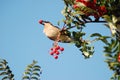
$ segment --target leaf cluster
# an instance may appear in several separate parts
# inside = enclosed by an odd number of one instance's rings
[[[79,47],[79,49],[82,53],[82,56],[83,54],[85,58],[87,58],[91,57],[92,54],[93,56],[94,51],[94,47],[90,45],[89,46],[89,41],[83,40],[83,38],[81,37],[85,36],[85,33],[83,32],[78,32],[80,31],[76,32],[74,30],[72,33],[74,40],[75,45],[78,49]]]
[[[0,59],[0,75],[2,79],[3,80],[14,80],[14,75],[12,73],[12,71],[11,71],[9,66],[7,65],[8,63],[6,60],[2,59]]]
[[[93,13],[98,13],[95,10],[91,9],[90,8],[85,6],[81,6],[77,8],[76,8],[73,6],[77,4],[76,3],[79,5],[76,1],[77,0],[62,0],[65,2],[65,6],[63,10],[62,11],[63,16],[64,14],[65,19],[63,19],[63,22],[66,24],[67,28],[70,32],[71,33],[71,37],[74,39],[74,43],[77,48],[81,51],[85,58],[89,58],[93,55],[94,51],[94,46],[92,45],[94,42],[101,41],[105,44],[104,49],[105,54],[106,58],[105,62],[107,62],[110,69],[114,71],[114,76],[110,79],[113,80],[120,80],[120,64],[117,59],[118,55],[119,52],[120,54],[120,42],[117,38],[116,40],[116,36],[110,37],[112,36],[104,36],[99,33],[93,33],[89,36],[94,40],[84,40],[84,38],[86,35],[85,31],[84,33],[83,30],[85,27],[86,29],[86,24],[89,23],[101,23],[105,22],[105,23],[109,22],[113,23],[111,19],[112,19],[112,15],[116,16],[114,17],[120,17],[120,0],[96,0],[96,6],[104,6],[106,8],[107,12],[101,16],[97,18],[96,19],[95,14],[93,18],[93,15],[85,15],[88,13],[92,14]],[[74,31],[72,31],[73,28],[77,29]],[[89,1],[93,1],[95,0],[91,0]],[[106,20],[106,17],[109,17],[107,18]],[[107,20],[108,18],[110,19],[108,20]]]
[[[27,67],[23,75],[23,76],[22,80],[40,80],[40,74],[42,73],[41,68],[40,66],[36,64],[37,62],[38,61],[33,61],[33,63],[27,66]]]
[[[27,66],[22,78],[22,80],[40,80],[40,76],[42,73],[41,68],[38,64],[37,66],[37,61],[33,60],[33,63]],[[0,79],[3,80],[14,80],[14,75],[10,69],[9,65],[8,67],[8,62],[4,59],[0,59]]]
[[[120,62],[118,62],[118,56],[120,52],[120,42],[119,41],[115,39],[111,39],[110,41],[104,48],[105,56],[108,58],[104,61],[107,62],[110,69],[111,70],[115,71],[114,72],[113,77],[112,75],[111,80],[120,80]]]

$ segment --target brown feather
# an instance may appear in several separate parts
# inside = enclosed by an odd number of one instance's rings
[[[48,22],[47,22],[45,23],[44,24],[44,30],[43,31],[48,38],[55,41],[56,39],[57,41],[57,38],[60,33],[61,29],[55,26]],[[72,39],[66,35],[62,35],[62,33],[59,38],[59,42],[61,42],[68,43],[72,41]]]

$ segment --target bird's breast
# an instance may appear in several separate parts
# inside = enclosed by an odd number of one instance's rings
[[[57,37],[59,33],[59,30],[58,30],[51,28],[47,28],[49,29],[45,28],[43,31],[47,37],[53,40],[55,40]]]

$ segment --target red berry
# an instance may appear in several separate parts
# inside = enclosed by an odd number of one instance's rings
[[[93,0],[94,3],[97,3],[97,0]]]
[[[120,52],[118,55],[118,62],[120,62]]]
[[[118,58],[118,62],[120,62],[120,58]]]
[[[99,18],[98,14],[93,14],[93,15],[96,19]]]
[[[57,51],[55,47],[50,49],[52,50],[50,51],[53,51],[55,53]]]
[[[56,54],[59,55],[61,53],[58,51],[56,51]]]
[[[49,49],[52,50],[53,50],[53,48]]]
[[[56,53],[58,51],[55,49],[53,49],[53,52]]]
[[[76,4],[74,5],[73,6],[74,9],[79,8]]]
[[[53,50],[51,53],[50,51],[50,55],[53,55],[54,54]]]
[[[60,51],[64,51],[64,48],[62,47],[61,46]]]
[[[57,46],[56,49],[59,50],[60,48],[60,46]]]
[[[120,58],[120,53],[118,56],[119,60]]]
[[[58,56],[54,56],[55,59],[58,59]]]
[[[42,24],[43,22],[43,20],[39,20],[39,23]]]

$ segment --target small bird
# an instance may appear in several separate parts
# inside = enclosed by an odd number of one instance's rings
[[[66,34],[61,34],[62,30],[58,27],[53,25],[53,24],[48,21],[40,20],[39,23],[45,26],[44,27],[43,33],[50,39],[54,41],[56,41],[64,43],[68,43],[72,42],[72,38]]]

